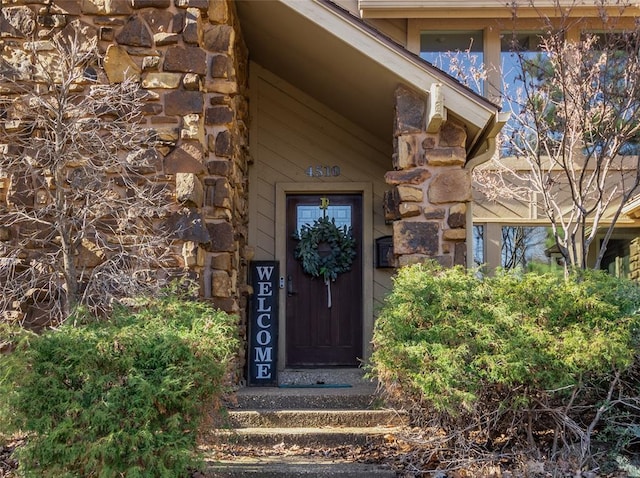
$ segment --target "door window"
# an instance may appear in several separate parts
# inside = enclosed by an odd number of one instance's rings
[[[297,205],[297,228],[299,233],[303,225],[310,225],[316,220],[323,216],[323,210],[317,205]],[[352,213],[350,205],[341,205],[335,206],[329,205],[326,210],[326,214],[330,219],[334,219],[337,227],[341,228],[345,226],[348,228],[352,226]]]

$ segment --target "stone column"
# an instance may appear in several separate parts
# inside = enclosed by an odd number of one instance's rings
[[[146,110],[149,125],[163,141],[163,171],[167,179],[175,185],[176,212],[167,222],[174,235],[183,262],[201,282],[201,299],[210,301],[214,306],[238,316],[238,332],[246,340],[247,264],[252,254],[247,245],[248,195],[247,173],[248,161],[248,53],[242,37],[234,3],[229,0],[128,0],[121,5],[125,17],[118,17],[116,11],[96,12],[112,16],[107,24],[103,16],[89,20],[100,25],[101,46],[105,52],[105,69],[110,81],[122,81],[123,75],[133,75],[151,95]],[[93,4],[96,9],[113,7],[119,1],[83,0],[83,9]],[[244,359],[242,351],[238,356],[237,377],[241,377]]]
[[[455,265],[466,265],[466,228],[467,204],[471,199],[471,174],[464,167],[466,159],[466,132],[462,126],[452,121],[444,121],[436,132],[427,132],[426,120],[427,100],[425,96],[400,86],[396,91],[395,121],[393,170],[384,175],[386,182],[394,187],[385,194],[385,218],[393,223],[393,244],[396,263],[400,266],[432,259],[447,267]]]

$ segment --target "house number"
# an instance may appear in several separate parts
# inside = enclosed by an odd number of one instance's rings
[[[334,166],[323,166],[319,165],[317,166],[309,166],[306,170],[306,175],[310,177],[333,177],[340,176],[340,167],[336,165]]]

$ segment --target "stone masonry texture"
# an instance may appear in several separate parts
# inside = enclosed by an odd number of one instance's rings
[[[249,158],[248,146],[248,53],[242,38],[233,0],[13,0],[0,10],[0,39],[11,47],[1,52],[5,60],[17,62],[26,54],[34,37],[44,42],[53,35],[69,32],[71,27],[79,28],[87,35],[97,37],[104,70],[96,73],[99,82],[122,82],[126,77],[138,81],[148,91],[147,103],[143,111],[148,127],[162,142],[156,170],[152,171],[161,183],[172,187],[176,213],[163,220],[162,229],[170,233],[176,244],[176,260],[201,282],[201,298],[238,316],[239,336],[244,335],[247,286],[245,269],[252,251],[247,244],[248,191],[245,175]],[[100,252],[87,249],[84,259],[87,265],[95,264]],[[9,241],[14,233],[10,228],[0,227],[0,241]],[[238,380],[244,366],[243,353],[239,352],[235,366]],[[0,201],[7,200],[4,185],[0,180]]]
[[[385,180],[392,188],[384,195],[384,209],[386,222],[393,222],[394,255],[397,266],[428,260],[434,260],[446,267],[466,264],[466,242],[467,204],[471,199],[471,175],[464,167],[466,162],[466,132],[463,127],[452,121],[445,121],[436,133],[426,131],[428,105],[429,97],[401,86],[396,89],[395,120],[395,152],[393,156],[393,170],[386,173]]]

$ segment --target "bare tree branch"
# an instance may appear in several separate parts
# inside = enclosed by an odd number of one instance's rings
[[[58,35],[51,40],[51,50],[31,52],[29,62],[17,66],[8,58],[0,57],[0,149],[0,174],[6,185],[6,199],[0,206],[0,223],[10,238],[0,243],[0,318],[42,325],[60,323],[79,305],[87,306],[97,313],[103,313],[119,300],[157,288],[180,272],[182,266],[169,238],[158,223],[175,209],[172,189],[161,173],[155,138],[143,122],[144,93],[137,83],[129,79],[117,84],[100,83],[97,79],[101,72],[95,38],[85,38],[77,32],[73,37]]]
[[[490,201],[506,198],[525,200],[527,188],[539,198],[538,209],[549,219],[557,245],[568,267],[586,268],[589,251],[597,237],[604,231],[604,237],[594,268],[599,268],[614,228],[625,205],[640,191],[640,154],[640,58],[637,54],[640,44],[640,28],[637,24],[621,31],[606,15],[607,2],[598,2],[602,16],[602,33],[596,34],[585,32],[579,41],[569,41],[564,37],[571,21],[567,13],[560,14],[560,23],[541,17],[544,26],[539,38],[540,49],[538,53],[520,50],[514,40],[514,51],[521,74],[518,78],[518,88],[504,88],[504,100],[513,117],[504,130],[502,158],[476,172],[474,178],[478,187]],[[507,155],[513,161],[526,164],[527,168],[516,168],[506,160]],[[555,3],[561,13],[560,2]],[[623,11],[623,1],[618,4]]]

